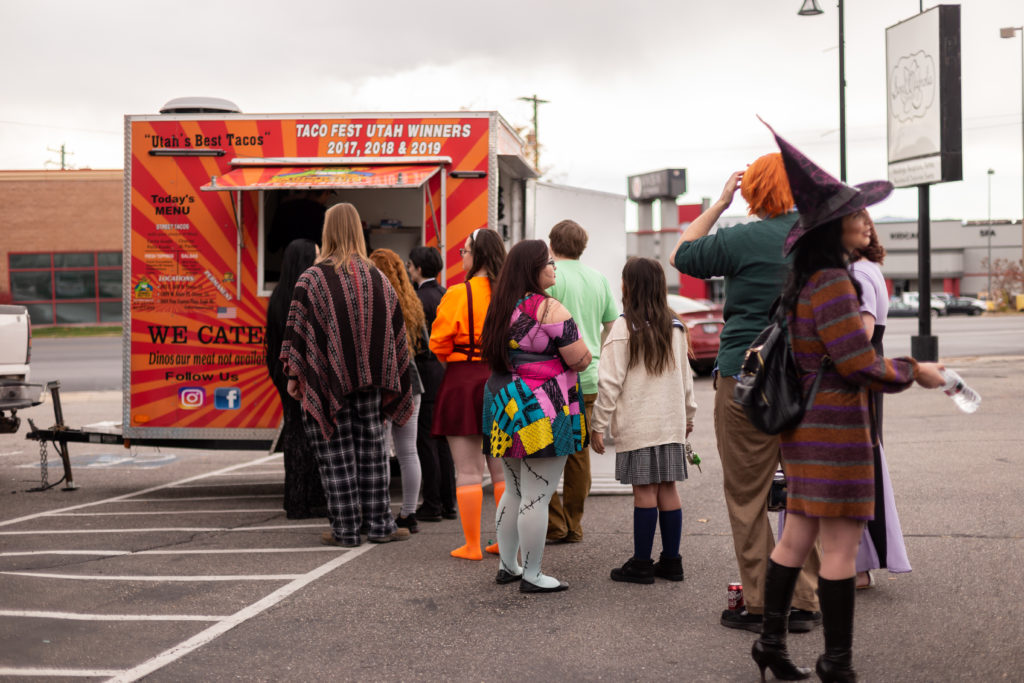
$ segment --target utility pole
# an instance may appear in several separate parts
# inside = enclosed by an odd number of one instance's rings
[[[533,106],[533,160],[535,168],[540,171],[539,156],[539,149],[540,145],[538,131],[538,108],[540,104],[549,103],[550,101],[538,98],[536,94],[531,97],[519,97],[518,99],[522,101],[531,102]]]
[[[60,170],[67,170],[68,168],[66,157],[72,155],[74,153],[66,151],[66,144],[62,143],[59,149],[47,148],[48,151],[60,154]],[[58,162],[48,161],[45,164],[55,164]]]

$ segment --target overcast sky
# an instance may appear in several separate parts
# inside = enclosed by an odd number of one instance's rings
[[[192,95],[224,96],[248,113],[497,110],[516,126],[530,122],[531,107],[516,98],[536,94],[552,102],[541,107],[542,166],[549,167],[548,180],[624,194],[626,175],[667,167],[686,167],[690,186],[683,204],[718,195],[728,174],[776,147],[756,114],[838,176],[838,16],[834,1],[823,0],[823,16],[798,17],[801,0],[519,1],[272,2],[268,0],[148,2],[0,1],[0,169],[39,169],[59,156],[46,148],[66,144],[74,167],[119,168],[123,166],[122,115],[155,113],[170,98]],[[1000,40],[999,27],[1024,25],[1022,0],[963,0],[962,5],[962,65],[964,181],[932,186],[932,218],[987,219],[987,169],[992,168],[992,214],[997,219],[1022,217],[1021,39]],[[886,177],[884,29],[918,12],[920,0],[859,0],[846,3],[848,174],[851,183]],[[875,216],[917,216],[917,190],[904,188],[874,210]],[[728,213],[742,212],[739,199]]]

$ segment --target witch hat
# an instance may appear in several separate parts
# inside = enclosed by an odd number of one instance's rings
[[[762,119],[758,117],[772,133],[780,149],[792,194],[799,213],[799,218],[788,234],[783,247],[783,255],[788,255],[799,239],[813,229],[836,219],[856,212],[885,199],[894,188],[889,181],[871,181],[851,186],[844,183],[830,175],[775,132],[773,128]]]

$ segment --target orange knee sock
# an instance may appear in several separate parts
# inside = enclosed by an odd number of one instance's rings
[[[505,489],[505,482],[503,481],[493,483],[493,488],[496,507],[500,506],[500,501]],[[499,547],[497,543],[493,543],[485,548],[486,552],[493,554],[499,554]]]
[[[480,545],[481,514],[483,497],[482,484],[457,486],[456,493],[460,519],[466,541],[465,545],[450,552],[453,557],[472,560],[482,560]]]

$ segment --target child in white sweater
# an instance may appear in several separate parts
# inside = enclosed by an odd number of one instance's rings
[[[696,407],[692,375],[688,361],[688,333],[668,305],[665,272],[656,260],[631,257],[622,272],[623,316],[614,322],[601,351],[598,392],[591,427],[591,449],[600,454],[604,454],[604,432],[609,425],[616,449],[616,478],[623,484],[632,484],[634,495],[634,554],[622,567],[611,570],[612,580],[646,584],[654,583],[655,576],[682,582],[684,575],[679,551],[682,523],[681,504],[675,482],[686,480],[685,441],[692,430]],[[660,522],[663,551],[657,564],[652,560],[653,537]]]

